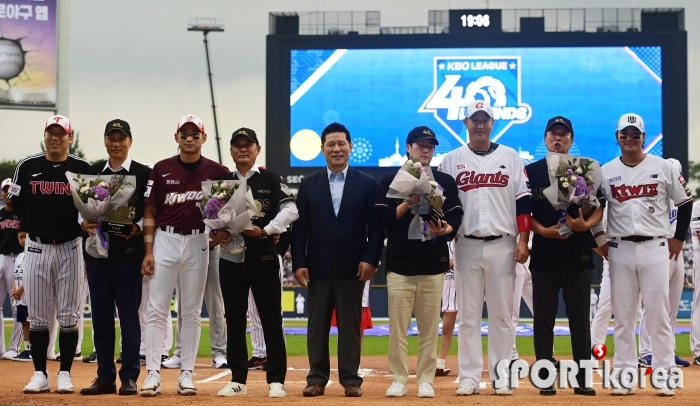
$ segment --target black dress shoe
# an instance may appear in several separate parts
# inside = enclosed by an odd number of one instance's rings
[[[127,379],[126,381],[122,382],[122,384],[119,390],[119,395],[123,396],[136,395],[137,393],[137,388],[136,381],[133,379]]]
[[[592,388],[578,387],[580,388],[574,388],[574,394],[579,395],[590,396],[594,396],[596,395],[596,391]]]
[[[80,395],[93,395],[112,394],[116,393],[116,384],[113,382],[108,382],[103,380],[98,377],[93,380],[92,386],[80,390]]]
[[[546,388],[540,389],[540,395],[545,396],[549,396],[556,395],[556,389],[553,385]]]

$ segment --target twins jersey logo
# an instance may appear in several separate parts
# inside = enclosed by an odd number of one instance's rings
[[[494,117],[494,122],[491,141],[496,142],[507,130],[511,125],[528,121],[533,112],[529,105],[521,102],[520,56],[503,56],[463,57],[446,56],[434,58],[434,89],[417,112],[433,113],[434,117],[458,140],[463,144],[467,143],[466,130],[462,121],[466,114],[466,106],[474,100],[485,100],[491,104]]]
[[[658,183],[651,184],[631,185],[629,186],[624,184],[618,186],[614,185],[610,185],[612,195],[617,201],[622,202],[635,198],[654,197],[658,195]]]
[[[66,195],[70,195],[70,185],[68,182],[46,181],[29,181],[32,188],[32,194],[36,194],[39,193],[44,195],[51,194]]]
[[[456,183],[459,189],[465,192],[474,189],[482,187],[498,187],[502,188],[507,186],[509,181],[509,175],[504,174],[500,171],[496,173],[482,173],[478,174],[474,171],[465,171],[458,174],[456,178]]]

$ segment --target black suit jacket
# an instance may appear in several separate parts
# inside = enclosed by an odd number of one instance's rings
[[[356,279],[359,262],[366,262],[377,267],[383,249],[384,231],[375,215],[374,207],[377,197],[377,185],[374,178],[350,167],[347,172],[340,208],[336,217],[333,207],[327,169],[321,170],[303,178],[298,192],[297,203],[299,217],[292,229],[292,255],[293,269],[308,268],[310,279],[331,279],[334,273],[341,279]]]

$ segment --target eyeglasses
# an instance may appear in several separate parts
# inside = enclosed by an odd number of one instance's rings
[[[180,139],[185,140],[190,137],[194,138],[193,139],[193,140],[197,140],[201,138],[202,132],[200,131],[193,131],[187,132],[181,131],[178,133]]]
[[[636,135],[620,135],[617,137],[621,140],[627,140],[628,138],[632,139],[637,140],[641,139],[643,137],[639,134],[634,134]]]

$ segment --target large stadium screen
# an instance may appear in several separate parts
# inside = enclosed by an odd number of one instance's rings
[[[570,153],[595,158],[603,164],[620,154],[614,136],[616,121],[623,113],[634,112],[644,117],[647,133],[645,147],[647,152],[662,156],[662,92],[661,47],[549,47],[541,48],[368,49],[291,50],[290,129],[290,168],[323,167],[326,161],[320,151],[320,135],[325,125],[337,121],[343,123],[351,132],[354,148],[350,161],[354,166],[375,167],[400,166],[405,159],[405,135],[414,126],[427,125],[437,134],[439,142],[433,163],[437,165],[445,153],[467,143],[467,134],[462,122],[466,105],[475,99],[488,100],[494,108],[495,120],[491,140],[515,148],[523,158],[539,159],[545,156],[544,125],[551,116],[562,115],[571,119],[574,127],[574,141]]]

